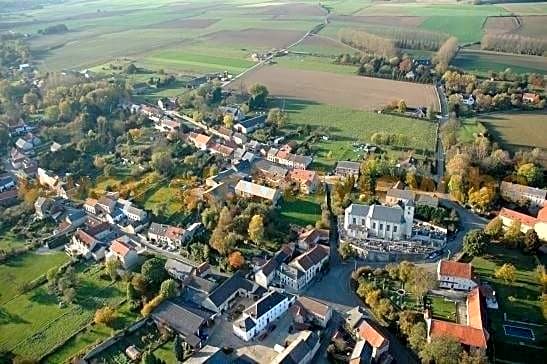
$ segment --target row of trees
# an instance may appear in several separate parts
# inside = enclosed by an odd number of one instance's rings
[[[543,38],[535,38],[514,34],[502,33],[504,34],[498,34],[486,33],[481,40],[481,49],[503,52],[520,54],[537,55],[542,56],[546,54],[547,48],[547,41]]]
[[[343,28],[338,32],[338,36],[341,42],[365,52],[387,57],[397,56],[398,52],[394,41],[390,39],[385,38],[360,30],[351,29],[347,28]]]
[[[436,68],[439,73],[443,73],[447,70],[450,63],[458,51],[458,40],[454,37],[450,37],[444,42],[437,52],[433,58],[433,62],[436,64]]]

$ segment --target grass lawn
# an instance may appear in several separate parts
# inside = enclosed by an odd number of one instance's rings
[[[151,211],[155,214],[159,214],[163,217],[168,219],[177,214],[184,213],[184,208],[180,197],[179,196],[180,189],[170,187],[166,185],[163,185],[156,189],[152,189],[139,198],[146,210]]]
[[[449,300],[447,300],[443,297],[435,296],[431,296],[431,295],[426,298],[431,305],[432,311],[432,315],[434,318],[438,318],[446,321],[450,321],[455,322],[457,313],[456,302]]]
[[[3,250],[10,251],[15,248],[23,247],[26,243],[23,239],[19,237],[11,231],[6,231],[8,232],[2,232],[2,235],[0,239],[0,250]]]
[[[159,347],[153,352],[154,354],[157,358],[162,360],[167,363],[175,363],[177,362],[174,351],[174,340],[170,340]]]
[[[103,325],[94,325],[94,324],[68,341],[52,354],[46,357],[46,361],[49,363],[67,363],[72,357],[96,344],[105,340],[112,335],[113,331],[112,329]],[[124,327],[128,326],[139,318],[138,314],[130,311],[128,303],[123,303],[117,310],[118,315],[116,325],[118,327]]]
[[[435,146],[435,124],[428,121],[375,113],[336,106],[322,104],[301,100],[278,100],[279,106],[285,108],[289,114],[289,122],[286,128],[293,130],[301,126],[308,125],[314,128],[323,128],[329,137],[329,141],[321,140],[311,146],[314,154],[314,163],[311,167],[323,171],[331,170],[337,160],[355,160],[364,156],[352,146],[352,142],[369,142],[374,133],[381,132],[403,134],[409,137],[409,147],[404,149],[413,149],[418,156],[433,151]],[[400,153],[400,151],[391,151],[387,148],[388,152]]]
[[[461,119],[461,126],[458,132],[457,138],[459,142],[464,143],[469,143],[473,142],[478,134],[486,132],[486,128],[480,123],[475,119]]]
[[[485,126],[496,141],[500,143],[503,147],[513,150],[524,148],[547,148],[547,138],[544,137],[547,135],[547,119],[544,113],[522,112],[507,112],[505,113],[494,113],[479,117],[479,119]]]
[[[0,306],[4,304],[18,295],[17,289],[24,283],[29,282],[44,274],[51,268],[59,266],[69,260],[68,256],[63,252],[55,252],[48,254],[38,254],[30,252],[25,254],[12,258],[7,262],[0,264],[0,290]],[[0,323],[3,321],[0,316]]]
[[[321,204],[323,201],[323,195],[310,195],[308,196],[300,196],[293,198],[287,198],[282,202],[281,209],[281,217],[288,223],[303,226],[311,225],[315,226],[315,222],[321,218]]]
[[[540,261],[536,256],[526,255],[515,249],[510,249],[496,245],[491,245],[484,256],[473,258],[472,263],[475,272],[481,280],[490,283],[496,291],[496,295],[499,306],[499,310],[488,310],[489,318],[491,325],[491,334],[493,334],[497,358],[514,361],[520,361],[519,354],[526,349],[527,357],[531,362],[542,362],[544,352],[536,347],[547,338],[547,331],[545,325],[545,318],[542,312],[541,293],[541,288],[536,278],[534,270]],[[536,338],[535,342],[531,342],[505,335],[503,330],[504,312],[508,319],[529,322],[534,322],[544,327],[532,327]],[[517,269],[516,279],[515,283],[506,283],[494,277],[494,271],[505,263],[512,263]],[[537,348],[528,346],[524,349],[521,345],[521,341],[523,345],[530,344]],[[540,263],[545,264],[545,258]]]
[[[37,288],[17,297],[1,306],[2,314],[0,321],[0,350],[11,350],[16,354],[28,358],[39,359],[55,346],[62,342],[72,334],[91,321],[96,309],[107,304],[115,305],[125,299],[125,285],[120,282],[114,284],[108,279],[101,278],[102,267],[94,266],[84,269],[85,265],[78,265],[77,270],[80,281],[77,290],[76,303],[66,306],[59,306],[57,297],[48,293],[45,285]]]
[[[453,60],[451,65],[472,73],[476,74],[482,77],[489,77],[490,71],[502,72],[509,68],[516,73],[538,73],[543,74],[547,72],[547,61],[544,57],[538,56],[518,55],[479,51],[461,50]]]

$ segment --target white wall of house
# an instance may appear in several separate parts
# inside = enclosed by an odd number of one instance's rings
[[[259,285],[265,288],[267,288],[271,282],[271,281],[274,277],[275,273],[275,271],[274,271],[268,275],[267,275],[261,270],[260,270],[255,273],[255,282]]]

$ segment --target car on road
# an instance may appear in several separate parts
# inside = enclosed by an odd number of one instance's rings
[[[436,259],[442,255],[443,253],[443,251],[442,250],[438,250],[429,254],[427,257],[428,260],[432,260]]]

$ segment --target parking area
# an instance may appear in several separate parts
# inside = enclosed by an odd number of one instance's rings
[[[252,340],[248,342],[243,341],[233,333],[232,322],[227,320],[227,316],[223,315],[217,319],[209,337],[208,344],[215,346],[222,347],[237,348],[235,352],[237,356],[242,357],[251,362],[262,363],[266,363],[271,362],[278,353],[274,350],[275,344],[283,346],[285,342],[293,339],[298,333],[289,334],[289,328],[292,324],[292,316],[288,312],[269,326],[269,330],[276,325],[272,331],[268,331],[267,335],[261,340],[257,339],[263,335],[258,335]]]

